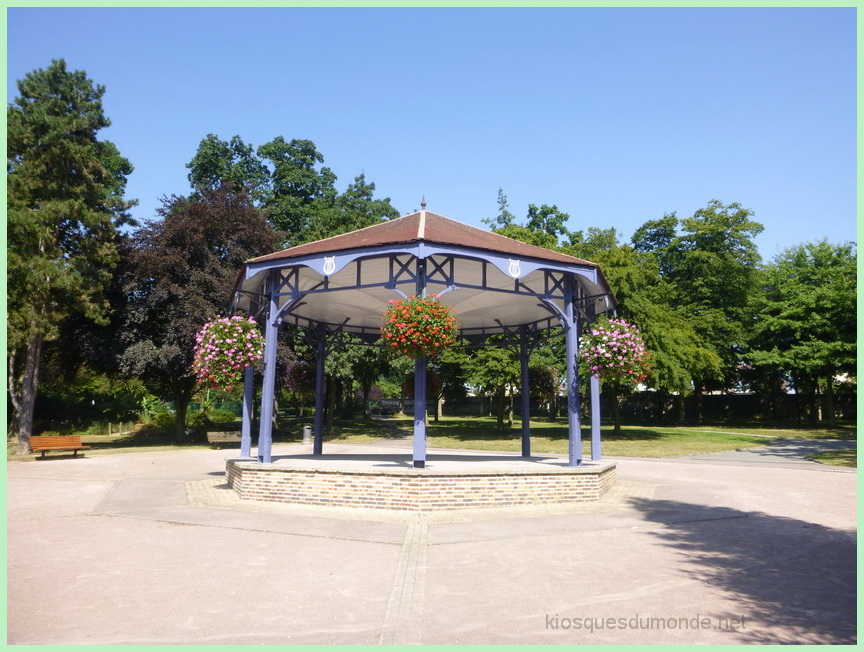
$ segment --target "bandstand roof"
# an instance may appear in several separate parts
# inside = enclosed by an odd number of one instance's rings
[[[307,328],[320,324],[376,338],[390,300],[416,294],[418,269],[425,273],[428,293],[441,295],[441,301],[456,308],[462,335],[475,339],[526,325],[539,330],[558,325],[557,311],[564,308],[565,287],[572,282],[579,310],[586,318],[612,309],[616,302],[598,264],[521,242],[423,210],[409,215],[352,232],[298,246],[246,261],[235,284],[234,306],[255,315],[269,301],[271,283],[277,284],[277,299],[283,322]]]

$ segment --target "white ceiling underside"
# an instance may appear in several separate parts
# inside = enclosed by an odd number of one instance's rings
[[[557,313],[537,296],[547,292],[560,298],[549,298],[560,310],[564,310],[561,287],[549,287],[549,281],[573,274],[577,284],[577,295],[589,314],[610,311],[614,305],[605,294],[610,291],[593,280],[597,278],[593,268],[581,268],[551,264],[529,272],[517,280],[478,257],[432,255],[427,260],[427,294],[442,294],[440,301],[456,309],[460,329],[467,334],[488,334],[524,324],[536,324],[541,328],[558,323]],[[282,315],[285,322],[307,326],[314,322],[342,326],[346,331],[371,333],[380,329],[390,301],[416,294],[416,281],[405,271],[395,276],[395,289],[378,285],[394,280],[390,269],[399,270],[399,265],[392,265],[391,255],[379,255],[353,260],[328,277],[297,260],[282,260],[277,268],[282,278],[291,278],[292,282],[280,288],[279,310],[294,302]],[[266,279],[273,265],[268,269],[248,269],[246,278],[237,287],[243,291],[236,300],[236,308],[254,313],[256,297],[266,294]],[[413,272],[416,268],[416,259],[406,253],[397,258]],[[446,282],[452,279],[453,284],[450,290]],[[443,269],[435,269],[434,263],[440,264]]]

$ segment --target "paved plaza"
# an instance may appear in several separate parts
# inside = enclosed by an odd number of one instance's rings
[[[238,451],[228,450],[65,457],[7,464],[8,644],[630,644],[853,643],[856,639],[856,471],[803,461],[803,443],[788,440],[760,450],[657,460],[617,458],[619,483],[599,503],[425,513],[290,506],[241,501],[225,484],[224,466]],[[327,455],[394,455],[398,442],[382,447],[326,444]],[[274,456],[309,453],[301,444],[274,446]],[[429,449],[429,467],[446,452]]]

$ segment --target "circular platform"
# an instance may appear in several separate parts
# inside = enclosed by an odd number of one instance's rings
[[[428,455],[426,468],[415,469],[409,454],[336,454],[315,456],[306,454],[275,457],[269,465],[249,459],[233,459],[226,462],[226,479],[241,499],[298,504],[396,510],[429,511],[524,505],[587,502],[599,500],[616,481],[616,463],[608,461],[587,461],[576,467],[567,466],[566,460],[558,457],[538,457],[526,458],[504,455],[460,454]]]

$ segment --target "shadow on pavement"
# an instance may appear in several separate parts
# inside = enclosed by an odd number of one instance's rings
[[[364,461],[377,466],[393,465],[398,466],[413,465],[411,451],[399,454],[383,453],[340,453],[316,455],[312,454],[275,455],[271,458],[273,462],[281,460],[305,460],[325,462],[358,461]],[[518,454],[485,455],[481,454],[441,454],[429,453],[426,457],[427,463],[440,462],[464,462],[466,466],[476,462],[511,462],[515,461],[540,462],[546,460],[557,459],[552,456],[533,456],[525,459]]]
[[[739,613],[714,615],[745,619],[745,627],[740,632],[753,644],[851,644],[856,642],[856,533],[786,517],[664,500],[631,499],[630,503],[649,521],[667,526],[650,533],[681,553],[689,573],[696,579],[719,588],[740,602]],[[778,629],[786,633],[777,636]]]
[[[768,457],[779,457],[789,459],[805,459],[809,456],[816,453],[852,449],[857,448],[857,442],[846,440],[808,440],[781,438],[770,443],[763,449],[750,451]]]

